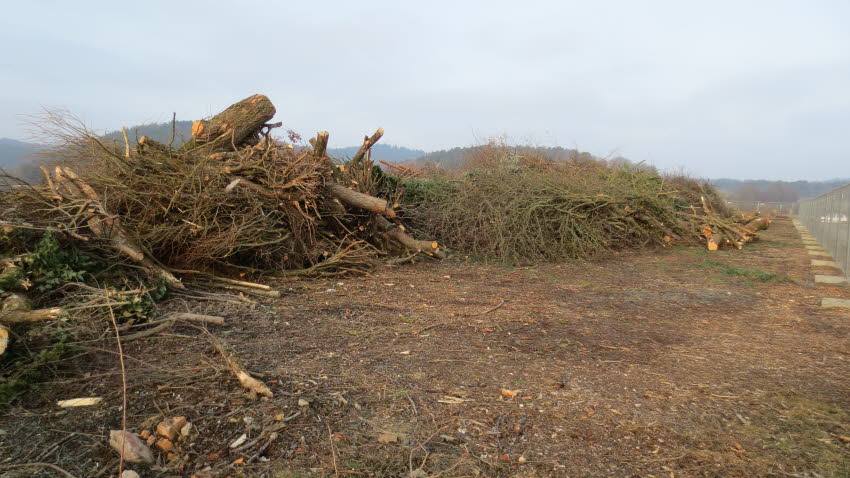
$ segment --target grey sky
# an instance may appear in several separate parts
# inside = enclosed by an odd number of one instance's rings
[[[579,1],[279,2],[219,1],[77,2],[30,0],[3,3],[0,34],[0,137],[28,138],[21,114],[37,113],[41,106],[65,106],[99,130],[168,119],[174,110],[180,119],[198,119],[253,93],[266,93],[278,107],[278,120],[306,136],[320,129],[330,130],[332,146],[352,146],[379,126],[386,128],[385,142],[430,150],[477,143],[504,134],[516,141],[578,148],[602,155],[615,154],[706,177],[813,179],[850,177],[850,1]]]

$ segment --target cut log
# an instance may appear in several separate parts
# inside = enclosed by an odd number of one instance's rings
[[[198,120],[193,123],[191,131],[193,142],[197,145],[215,142],[224,145],[234,144],[239,145],[249,138],[259,133],[262,128],[276,113],[276,109],[270,100],[264,95],[256,94],[232,105],[217,115],[207,120]]]
[[[357,165],[361,161],[362,161],[366,154],[375,143],[381,138],[384,133],[383,128],[379,128],[371,137],[365,137],[363,143],[359,149],[351,160],[351,166]]]
[[[343,203],[362,209],[384,215],[390,218],[396,217],[395,211],[390,206],[386,200],[355,191],[338,184],[328,184],[329,193]]]
[[[717,251],[722,243],[723,241],[723,236],[720,234],[710,234],[707,239],[707,247],[709,251]]]
[[[10,330],[0,324],[0,355],[3,355],[8,347],[10,339]]]
[[[147,136],[143,136],[138,139],[137,145],[140,152],[150,151],[167,152],[171,150],[170,147],[151,138]]]
[[[742,226],[749,231],[754,232],[762,230],[767,230],[770,225],[770,219],[765,217],[757,217]]]
[[[65,314],[64,309],[56,307],[54,308],[27,310],[5,310],[0,313],[0,322],[5,323],[22,323],[35,322],[58,319]]]
[[[435,241],[418,240],[412,237],[405,232],[398,226],[390,222],[381,216],[376,216],[376,223],[380,229],[390,237],[398,242],[408,249],[415,252],[422,252],[433,256],[440,259],[446,258],[446,253],[439,249],[439,244]]]
[[[314,153],[315,156],[320,158],[325,156],[328,144],[329,138],[329,132],[325,131],[321,131],[317,133],[317,137],[313,143]]]

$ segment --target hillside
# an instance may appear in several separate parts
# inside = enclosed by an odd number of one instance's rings
[[[740,180],[724,178],[711,180],[712,184],[731,199],[743,201],[786,202],[794,202],[800,199],[815,197],[850,182],[850,178],[838,178],[825,181],[780,181],[758,180]]]
[[[172,122],[146,124],[134,126],[127,129],[129,140],[134,143],[136,139],[142,136],[147,136],[156,141],[167,144],[171,139],[173,132],[175,135],[173,145],[179,145],[185,142],[191,135],[191,129],[192,121],[177,121],[172,128]],[[121,130],[117,130],[105,134],[104,137],[119,141],[123,141],[123,136]]]
[[[415,160],[415,164],[422,165],[437,164],[444,168],[451,168],[460,164],[468,157],[481,150],[485,146],[471,146],[467,147],[457,147],[450,149],[437,151],[425,154],[419,157]],[[518,153],[528,153],[532,152],[542,154],[547,157],[554,160],[579,159],[601,159],[589,153],[561,147],[517,146],[510,147]],[[629,162],[624,158],[618,157],[610,160],[617,162]]]
[[[34,153],[43,148],[42,146],[8,138],[0,138],[0,168],[7,169],[16,167],[25,161],[29,161]]]
[[[400,146],[379,143],[372,147],[372,158],[379,160],[384,160],[392,162],[402,162],[414,160],[427,154],[424,150],[412,149]],[[341,159],[350,158],[356,153],[359,148],[357,145],[352,147],[334,148],[329,148],[328,151],[331,156]]]

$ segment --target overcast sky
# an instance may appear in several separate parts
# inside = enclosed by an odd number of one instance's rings
[[[28,139],[23,115],[36,113],[44,106],[66,107],[97,129],[109,130],[145,122],[170,120],[172,110],[183,120],[207,116],[253,93],[266,93],[277,106],[277,120],[306,136],[318,130],[330,130],[332,146],[355,145],[380,125],[387,130],[383,142],[428,150],[475,144],[503,134],[517,142],[574,147],[601,155],[620,155],[667,169],[679,168],[702,177],[817,179],[850,176],[850,1],[575,1],[283,2],[215,1],[78,2],[30,0],[3,3],[0,27],[0,137]]]

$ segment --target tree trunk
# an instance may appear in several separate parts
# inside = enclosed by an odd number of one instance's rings
[[[396,216],[395,212],[390,206],[386,200],[355,191],[338,184],[328,184],[329,192],[340,201],[351,206],[370,211],[392,218]]]
[[[233,144],[239,145],[245,140],[258,133],[266,122],[272,119],[276,112],[275,107],[266,96],[257,94],[236,103],[232,105],[211,119],[195,121],[192,126],[192,138],[195,145],[214,143],[220,146]]]

